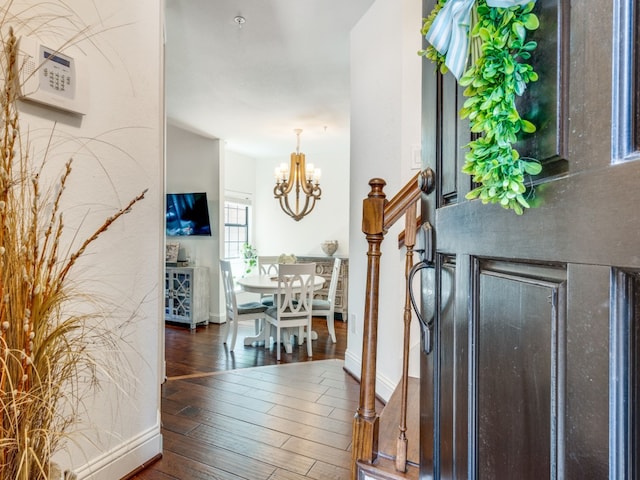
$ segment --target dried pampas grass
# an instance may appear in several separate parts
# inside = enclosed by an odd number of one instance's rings
[[[69,284],[69,274],[88,246],[144,196],[143,192],[110,217],[74,249],[62,248],[60,242],[64,227],[61,200],[70,175],[72,162],[68,161],[55,189],[43,188],[40,177],[46,159],[32,159],[29,154],[28,135],[22,135],[17,107],[19,68],[15,34],[11,31],[3,38],[0,62],[4,77],[0,96],[0,480],[26,480],[49,479],[49,459],[61,446],[70,427],[77,419],[77,410],[86,380],[96,380],[96,366],[92,354],[96,341],[115,345],[106,331],[97,327],[99,321],[95,316],[69,313],[63,309],[66,302],[79,295]]]

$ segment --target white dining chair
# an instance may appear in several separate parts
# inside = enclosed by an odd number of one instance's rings
[[[332,274],[328,291],[327,299],[314,299],[312,303],[312,316],[316,317],[326,317],[327,326],[332,342],[336,343],[335,327],[334,323],[335,305],[335,300],[340,273],[341,259],[335,258],[332,270]]]
[[[261,322],[265,317],[265,313],[268,307],[258,302],[249,302],[238,305],[236,295],[231,266],[230,262],[226,260],[220,260],[220,271],[222,276],[224,288],[226,309],[226,321],[225,332],[223,335],[223,343],[227,343],[230,330],[232,329],[232,336],[229,350],[234,351],[238,328],[238,323],[242,321],[253,320],[256,333],[258,333],[261,327]]]
[[[258,264],[258,271],[260,275],[269,275],[275,277],[278,273],[278,256],[258,256],[257,260]],[[274,305],[273,296],[269,294],[261,295],[261,303],[265,306],[270,307]]]
[[[259,274],[264,275],[268,275],[277,276],[278,272],[278,256],[258,256],[257,258]]]
[[[312,344],[311,340],[312,324],[312,307],[314,287],[315,263],[306,263],[302,264],[279,264],[278,281],[278,287],[276,295],[276,304],[266,310],[266,322],[276,328],[276,337],[277,361],[281,358],[281,329],[306,327],[307,355],[312,357]],[[268,342],[264,342],[266,347]]]

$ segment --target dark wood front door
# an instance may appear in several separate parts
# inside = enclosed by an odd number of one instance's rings
[[[535,179],[538,207],[517,215],[498,206],[464,198],[473,187],[469,176],[460,173],[470,135],[468,123],[457,116],[465,99],[451,74],[439,76],[430,62],[424,59],[423,87],[423,162],[437,173],[437,192],[425,200],[434,233],[434,269],[423,271],[423,311],[434,311],[434,350],[421,360],[421,478],[502,480],[507,479],[639,479],[638,366],[640,362],[640,133],[638,0],[564,2],[539,0],[535,8],[542,24],[534,36],[539,43],[533,62],[541,80],[530,85],[520,111],[535,112],[538,131],[519,151],[544,162],[543,174]],[[434,0],[424,0],[425,17],[431,10]]]

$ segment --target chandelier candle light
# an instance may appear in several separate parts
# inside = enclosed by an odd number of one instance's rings
[[[282,210],[296,221],[300,220],[305,216],[312,211],[317,200],[321,199],[321,190],[319,184],[321,173],[320,168],[315,168],[312,163],[306,164],[304,153],[300,153],[300,139],[301,129],[295,129],[297,140],[296,152],[291,154],[290,167],[283,163],[275,169],[275,174],[276,184],[274,188],[274,198],[278,199]],[[292,209],[289,200],[289,193],[295,188],[295,209]],[[301,202],[301,193],[304,193],[304,197],[303,202]]]

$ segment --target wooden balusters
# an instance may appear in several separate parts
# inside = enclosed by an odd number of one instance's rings
[[[406,215],[404,242],[407,247],[406,272],[407,277],[413,263],[413,248],[415,244],[417,221],[417,203],[421,197],[421,193],[430,193],[434,187],[434,173],[430,168],[416,174],[389,202],[383,190],[386,182],[380,178],[372,179],[369,183],[371,191],[363,202],[363,214],[362,229],[368,242],[367,261],[367,278],[363,321],[364,325],[359,406],[353,420],[352,465],[352,480],[357,480],[358,461],[373,463],[376,459],[378,452],[379,417],[375,410],[375,395],[379,284],[381,244],[388,229],[399,219]],[[405,471],[407,454],[406,427],[406,418],[409,332],[411,315],[409,294],[407,289],[404,312],[404,329],[405,333],[402,381],[402,409],[396,468],[401,471]]]
[[[403,350],[403,364],[401,380],[401,409],[399,431],[399,435],[397,441],[395,466],[397,471],[406,472],[407,456],[407,441],[406,434],[407,426],[406,422],[407,418],[408,377],[409,361],[410,337],[410,325],[412,316],[411,307],[409,277],[410,272],[413,266],[413,258],[416,234],[417,201],[409,206],[405,215],[405,233],[404,242],[406,247],[405,266],[405,276],[406,280],[405,297],[405,302],[403,316],[404,327]]]

